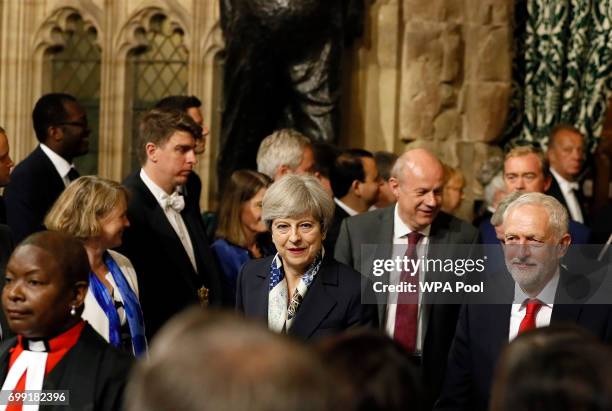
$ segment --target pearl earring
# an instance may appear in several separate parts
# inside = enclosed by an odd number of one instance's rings
[[[76,314],[76,306],[74,305],[71,306],[70,314],[73,316],[77,315]]]

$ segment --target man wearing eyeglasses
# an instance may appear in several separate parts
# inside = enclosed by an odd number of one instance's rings
[[[16,244],[32,233],[44,229],[42,222],[46,213],[67,185],[79,175],[73,163],[74,158],[88,153],[90,131],[85,110],[72,95],[57,93],[45,94],[37,101],[32,114],[34,131],[40,144],[24,160],[17,165],[11,175],[11,181],[4,191],[8,224],[12,230]]]

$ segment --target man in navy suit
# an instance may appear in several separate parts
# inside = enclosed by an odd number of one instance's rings
[[[532,146],[519,146],[509,151],[505,157],[503,172],[503,176],[506,187],[506,192],[510,192],[519,191],[528,193],[533,192],[545,193],[551,185],[551,176],[549,167],[545,157],[541,150]],[[584,225],[570,219],[569,226],[569,232],[572,238],[572,244],[585,244],[589,243],[590,235],[590,229]],[[479,227],[482,241],[486,244],[498,244],[499,242],[496,237],[495,230],[489,219],[481,223]]]
[[[505,244],[504,252],[506,265],[511,275],[489,272],[485,286],[502,285],[501,289],[489,290],[502,297],[482,304],[463,304],[455,335],[448,359],[447,375],[441,396],[435,407],[435,411],[483,411],[488,409],[490,390],[496,364],[504,346],[522,332],[556,323],[570,322],[579,325],[606,342],[612,341],[612,305],[586,304],[594,283],[589,277],[568,272],[558,263],[572,241],[568,231],[568,212],[555,198],[539,193],[526,193],[509,205],[504,214],[503,224]]]
[[[64,189],[79,174],[72,163],[73,159],[87,153],[89,148],[88,138],[90,131],[85,111],[72,95],[58,93],[43,95],[36,104],[32,114],[35,133],[39,143],[38,147],[16,166],[11,175],[11,183],[5,188],[4,196],[8,224],[12,230],[16,244],[32,233],[45,229],[42,224],[45,215]]]
[[[141,299],[147,337],[151,338],[169,318],[191,304],[220,305],[222,300],[221,281],[210,250],[198,204],[201,190],[198,180],[189,178],[196,161],[196,141],[202,134],[201,127],[196,124],[190,116],[178,110],[153,109],[144,116],[140,125],[140,155],[142,168],[126,178],[124,184],[132,194],[128,208],[129,228],[125,231],[121,250],[133,263],[139,280]]]

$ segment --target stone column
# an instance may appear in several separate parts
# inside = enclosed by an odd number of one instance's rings
[[[399,139],[410,147],[415,145],[428,147],[435,152],[448,164],[462,169],[467,179],[466,197],[461,209],[461,216],[469,217],[474,198],[482,194],[474,179],[483,161],[489,156],[492,149],[489,144],[499,137],[505,125],[510,96],[511,78],[513,0],[433,0],[426,2],[419,0],[403,0],[401,14],[403,19],[399,103]]]

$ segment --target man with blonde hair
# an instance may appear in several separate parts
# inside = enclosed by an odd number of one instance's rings
[[[265,138],[260,145],[257,154],[257,171],[267,175],[275,181],[289,172],[299,174],[311,173],[314,165],[314,156],[310,140],[299,132],[291,129],[280,129]]]
[[[518,191],[528,193],[534,192],[541,193],[545,193],[550,187],[552,178],[550,172],[547,159],[539,148],[532,146],[519,146],[512,149],[506,154],[503,169],[503,176],[507,193]],[[585,226],[575,221],[571,220],[569,224],[569,230],[573,244],[588,244],[590,236],[590,230]],[[485,243],[497,243],[496,239],[495,230],[490,221],[483,221],[480,226],[481,237]]]

